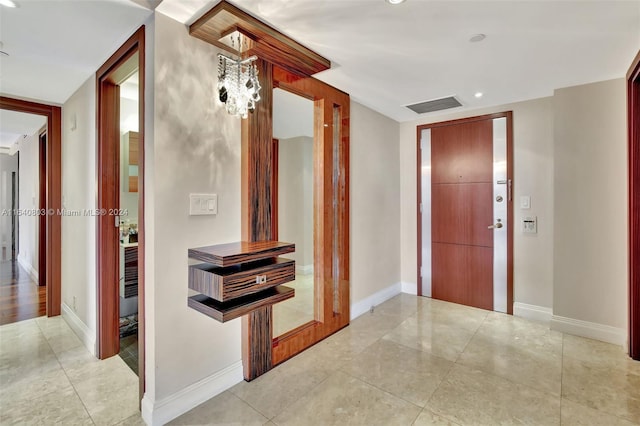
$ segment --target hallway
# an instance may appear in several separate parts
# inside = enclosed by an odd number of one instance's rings
[[[0,262],[0,325],[8,324],[19,321],[35,318],[46,314],[46,287],[37,285],[31,278],[27,271],[19,265],[17,261],[3,261]]]

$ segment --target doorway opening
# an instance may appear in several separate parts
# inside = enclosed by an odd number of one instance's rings
[[[418,228],[418,295],[425,296],[460,304],[513,314],[513,211],[512,189],[513,177],[512,120],[511,111],[477,117],[418,126],[417,166]]]
[[[98,198],[97,235],[97,311],[98,315],[97,354],[101,360],[119,354],[138,376],[140,385],[139,398],[144,394],[144,127],[144,25],[119,48],[97,72],[98,146]]]
[[[2,113],[28,115],[40,121],[32,135],[26,135],[18,146],[22,145],[22,155],[15,154],[16,167],[3,178],[3,192],[8,196],[1,198],[10,204],[9,214],[2,217],[2,269],[1,274],[3,291],[11,296],[3,300],[2,315],[2,323],[27,319],[26,315],[38,316],[46,312],[46,316],[56,316],[61,314],[61,217],[59,213],[61,209],[61,108],[44,104],[5,97],[0,97],[0,109]],[[29,285],[31,280],[38,290],[33,292],[26,292],[14,284]],[[2,155],[6,155],[13,150],[8,147]],[[29,189],[19,189],[30,182]],[[23,305],[19,300],[27,296]],[[22,176],[28,171],[28,179]],[[43,124],[44,130],[37,131]]]

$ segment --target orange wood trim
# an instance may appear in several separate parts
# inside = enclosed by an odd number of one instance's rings
[[[324,83],[310,77],[300,77],[274,65],[274,87],[278,87],[314,100],[314,256],[315,260],[314,279],[316,287],[315,296],[315,320],[274,339],[273,344],[273,364],[277,365],[339,330],[349,324],[349,219],[349,147],[350,103],[348,95]],[[340,261],[338,285],[339,293],[339,310],[334,313],[333,294],[333,266],[334,241],[337,241],[337,256]],[[334,126],[339,126],[340,137],[338,150],[339,158],[339,179],[337,189],[333,187],[334,139]],[[335,194],[338,201],[338,218],[337,235],[334,230],[334,215],[336,211],[328,200],[332,200]]]
[[[138,69],[139,81],[138,182],[138,316],[139,400],[143,396],[145,388],[145,277],[144,273],[145,263],[144,189],[145,93],[145,26],[141,26],[103,65],[96,73],[97,85],[97,103],[98,165],[98,208],[117,208],[119,204],[120,172],[119,161],[119,144],[113,144],[114,140],[119,142],[119,115],[118,110],[119,84]],[[119,353],[119,299],[117,270],[119,263],[118,231],[114,224],[114,216],[97,216],[97,278],[98,330],[97,337],[98,357],[102,359]]]
[[[61,314],[61,217],[58,213],[62,206],[61,199],[61,135],[62,131],[61,120],[61,107],[0,96],[0,109],[42,115],[47,117],[47,131],[48,139],[46,160],[47,164],[47,193],[46,202],[47,210],[53,214],[48,213],[46,217],[46,237],[47,246],[46,263],[48,267],[45,272],[47,286],[46,291],[47,297],[46,308],[47,316],[56,316]]]
[[[256,55],[263,59],[288,69],[292,72],[304,75],[311,75],[330,68],[330,61],[248,13],[224,0],[217,4],[189,27],[190,35],[205,41],[239,56],[239,51],[219,42],[220,38],[236,30],[240,31],[248,37],[247,49],[242,52],[242,56]]]
[[[416,273],[417,278],[416,283],[418,296],[423,296],[422,291],[422,279],[421,275],[422,257],[422,212],[420,211],[420,207],[422,195],[422,180],[421,171],[422,163],[421,136],[422,128],[417,125],[416,132],[416,150],[417,154],[416,156],[417,160],[416,169],[417,195],[416,213],[417,221],[417,260]]]
[[[629,355],[636,360],[640,360],[640,220],[640,50],[634,60],[627,74],[628,135],[629,199]]]
[[[46,156],[47,136],[46,131],[39,135],[38,147],[39,153],[39,159],[38,163],[39,173],[39,193],[38,210],[46,210],[46,184],[47,182],[46,169],[47,171]],[[40,215],[38,219],[39,227],[38,232],[39,236],[38,253],[38,267],[40,272],[38,276],[38,285],[42,286],[46,285],[46,269],[47,271],[46,256],[47,249],[46,228],[47,220],[46,215]]]

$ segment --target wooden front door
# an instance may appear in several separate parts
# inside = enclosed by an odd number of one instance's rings
[[[493,147],[492,120],[479,121],[436,128],[431,132],[432,186],[432,293],[434,298],[491,310],[493,309],[493,230],[487,227],[493,224],[492,186],[493,174]]]
[[[508,313],[512,313],[512,208],[511,185],[512,180],[511,113],[503,113],[428,125],[418,127],[419,145],[418,193],[420,202],[418,250],[420,286],[418,294],[455,303]]]

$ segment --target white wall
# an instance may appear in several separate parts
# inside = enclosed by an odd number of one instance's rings
[[[10,213],[4,214],[4,210],[11,210],[12,206],[12,172],[18,171],[18,161],[17,156],[6,153],[0,153],[0,259],[10,259],[11,257],[12,234],[11,227],[12,218]],[[19,174],[16,173],[16,180]],[[18,207],[16,199],[16,208]]]
[[[352,306],[376,293],[400,282],[400,214],[401,210],[400,185],[400,166],[398,144],[399,124],[393,120],[352,101],[350,111],[350,253],[351,292],[350,297]]]
[[[313,144],[313,138],[303,136],[279,140],[278,175],[278,240],[297,244],[295,252],[285,256],[296,261],[296,267],[313,267]]]
[[[185,26],[156,12],[154,51],[155,82],[152,87],[155,91],[153,145],[145,154],[147,203],[145,209],[147,246],[151,249],[147,252],[146,296],[147,322],[147,390],[144,405],[158,411],[166,398],[191,385],[241,361],[240,319],[222,324],[188,307],[188,248],[240,240],[240,119],[229,116],[216,100],[217,48],[190,36]],[[189,216],[189,193],[216,193],[218,197],[218,214],[214,216]],[[150,147],[148,138],[145,147]]]
[[[19,208],[24,211],[32,212],[39,209],[39,131],[19,141],[19,150],[20,154],[19,165]],[[19,216],[19,253],[18,258],[19,262],[31,275],[34,280],[37,280],[38,272],[39,217],[33,214],[24,214]]]
[[[63,208],[69,211],[80,211],[96,208],[96,101],[95,96],[96,82],[94,74],[65,102],[62,108],[62,186]],[[82,323],[85,336],[81,336],[86,345],[95,350],[92,346],[95,341],[96,323],[96,216],[63,216],[61,220],[62,266],[62,303],[71,309]],[[76,129],[71,128],[75,117]]]
[[[554,127],[555,143],[555,219],[556,229],[554,241],[555,264],[554,269],[554,315],[619,328],[625,338],[627,326],[628,247],[626,106],[625,79],[614,80],[556,90],[554,96],[555,123]]]
[[[416,129],[418,125],[497,112],[513,111],[514,149],[514,180],[513,184],[514,198],[514,301],[551,309],[553,302],[553,163],[553,110],[552,97],[533,100],[462,113],[447,113],[400,124],[400,174],[402,222],[401,226],[402,280],[414,286],[417,281],[417,163],[417,136]],[[538,234],[522,234],[520,224],[523,216],[538,216]],[[524,195],[531,196],[531,210],[519,209],[519,198]]]

